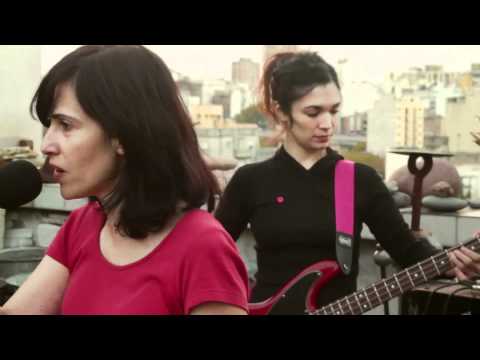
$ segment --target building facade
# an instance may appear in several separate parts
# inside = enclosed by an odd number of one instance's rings
[[[256,88],[258,84],[260,73],[260,68],[259,64],[249,59],[241,58],[240,60],[232,64],[232,81],[234,84],[239,83],[247,84],[252,90]]]

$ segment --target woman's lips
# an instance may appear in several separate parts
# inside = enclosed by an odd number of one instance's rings
[[[58,181],[64,176],[66,172],[62,169],[57,167],[54,167],[53,172],[53,178],[57,181]]]
[[[317,142],[324,143],[328,142],[329,140],[329,136],[313,136],[313,140]]]

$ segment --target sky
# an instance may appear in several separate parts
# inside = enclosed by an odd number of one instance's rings
[[[300,45],[301,49],[316,51],[328,61],[335,66],[340,59],[348,59],[354,81],[363,81],[382,82],[386,75],[392,71],[398,72],[405,71],[414,66],[422,67],[428,64],[443,65],[445,71],[469,71],[471,63],[480,63],[480,45]],[[171,69],[193,78],[216,79],[222,78],[229,80],[231,76],[231,63],[243,57],[249,58],[260,63],[263,57],[263,45],[148,45],[148,47],[160,55]],[[43,55],[44,69],[48,69],[65,54],[75,48],[77,45],[45,45]]]
[[[447,72],[466,72],[470,70],[472,63],[480,63],[480,45],[301,45],[299,49],[315,51],[338,69],[338,61],[344,59],[349,60],[343,71],[345,84],[342,91],[344,97],[342,112],[346,115],[352,114],[357,111],[361,112],[369,110],[378,98],[378,85],[382,84],[387,75],[392,72],[401,73],[412,67],[423,67],[427,65],[442,65]],[[194,79],[202,80],[209,79],[231,79],[231,64],[243,57],[259,63],[263,62],[263,45],[146,45],[162,58],[170,69]],[[42,49],[42,73],[44,74],[62,57],[79,45],[44,45]]]

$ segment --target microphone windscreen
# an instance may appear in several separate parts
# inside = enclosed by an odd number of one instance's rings
[[[27,161],[20,160],[18,161],[14,161],[0,168],[0,208],[8,210],[16,208],[32,201],[39,195],[42,189],[42,181],[40,173],[34,165]]]

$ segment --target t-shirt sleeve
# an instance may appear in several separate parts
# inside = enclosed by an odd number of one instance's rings
[[[222,196],[219,204],[215,212],[215,217],[224,227],[234,240],[238,240],[239,237],[245,229],[250,218],[250,211],[249,202],[251,198],[249,192],[251,189],[248,185],[248,181],[251,175],[248,166],[245,166],[237,170],[229,182]]]
[[[68,263],[67,238],[68,230],[70,223],[70,217],[60,229],[52,242],[47,249],[46,254],[47,255],[52,258],[66,267],[70,270]]]
[[[186,262],[182,281],[183,305],[185,314],[189,314],[196,307],[204,303],[213,302],[223,303],[241,308],[248,312],[248,276],[247,269],[233,240],[223,229],[215,228],[203,232],[199,235],[190,249]]]
[[[46,254],[66,267],[71,271],[72,265],[72,260],[74,257],[74,253],[75,249],[73,247],[75,244],[74,238],[79,228],[82,228],[82,223],[84,219],[91,211],[93,205],[89,204],[72,212],[58,232],[54,239],[47,249]]]
[[[422,260],[439,252],[439,250],[432,246],[427,239],[417,239],[413,234],[397,208],[390,193],[380,177],[373,169],[363,166],[362,183],[359,188],[364,189],[368,192],[367,209],[364,220],[377,240],[399,265],[404,268],[412,265]]]

